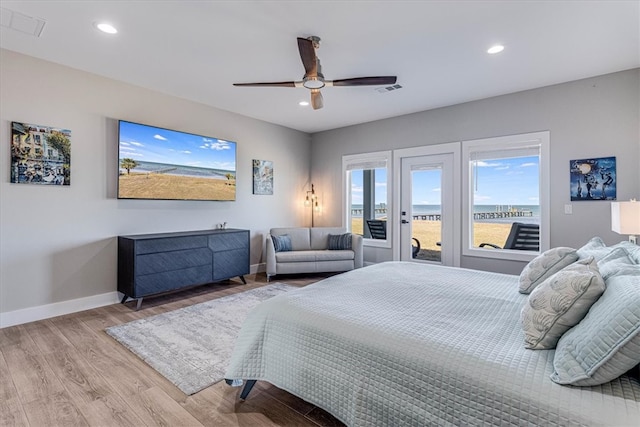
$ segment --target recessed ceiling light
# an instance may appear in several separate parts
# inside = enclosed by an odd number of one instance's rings
[[[118,31],[115,27],[108,23],[104,22],[97,22],[93,24],[97,29],[105,33],[110,34],[116,34]]]
[[[307,101],[300,101],[299,104],[301,106],[308,106],[309,104],[309,102]]]
[[[492,54],[496,54],[503,51],[504,50],[504,46],[502,45],[494,45],[487,50],[487,53]]]

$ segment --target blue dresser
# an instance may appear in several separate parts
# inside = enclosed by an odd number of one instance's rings
[[[118,236],[118,291],[123,294],[122,304],[129,298],[137,299],[137,310],[140,307],[143,297],[178,290],[190,286],[206,284],[232,278],[237,276],[245,283],[244,275],[249,273],[249,231],[238,229],[224,229],[122,236]]]

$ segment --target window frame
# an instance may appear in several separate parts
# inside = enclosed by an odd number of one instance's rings
[[[392,225],[394,216],[392,206],[393,173],[392,150],[376,152],[348,155],[343,155],[342,160],[342,175],[343,185],[342,216],[343,226],[349,231],[351,231],[351,200],[352,196],[351,185],[351,175],[350,171],[353,169],[374,169],[372,168],[358,168],[358,166],[381,162],[385,163],[387,172],[386,181],[387,190],[385,203],[387,207],[387,232],[385,240],[367,238],[363,236],[363,245],[366,246],[386,248],[391,248],[393,239],[393,229]],[[382,201],[376,200],[377,204]],[[363,222],[363,229],[366,227]]]
[[[550,180],[550,131],[545,131],[481,139],[462,141],[462,170],[463,192],[462,243],[462,255],[465,256],[522,261],[529,261],[550,248],[550,190],[549,186]],[[489,250],[473,247],[473,232],[474,180],[471,170],[472,153],[508,150],[535,146],[539,146],[539,197],[540,219],[540,248],[538,252],[517,250]]]

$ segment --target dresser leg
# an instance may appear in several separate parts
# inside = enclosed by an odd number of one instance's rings
[[[123,295],[123,297],[121,301],[121,304],[124,304],[128,298],[128,296],[127,295]]]
[[[247,283],[243,275],[240,275],[239,277],[243,283],[243,284],[247,284]]]
[[[142,303],[143,298],[141,297],[138,299],[137,300],[136,310],[137,312],[140,308]]]

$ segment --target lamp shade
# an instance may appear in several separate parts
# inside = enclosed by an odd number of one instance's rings
[[[611,227],[612,231],[625,235],[640,235],[640,202],[632,201],[625,202],[612,202],[611,207],[611,212],[612,216],[611,223]]]

